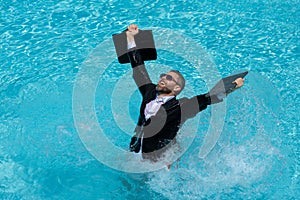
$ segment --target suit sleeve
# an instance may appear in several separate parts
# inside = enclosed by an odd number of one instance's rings
[[[133,78],[143,97],[145,96],[147,92],[149,87],[153,87],[153,84],[146,69],[144,62],[140,54],[139,50],[132,48],[134,49],[130,49],[130,50],[127,54],[129,58],[133,71]]]
[[[187,98],[183,98],[178,101],[180,101],[181,113],[182,120],[184,121],[188,119],[193,117],[203,110],[207,108],[207,106],[213,104],[218,103],[223,101],[221,100],[220,100],[215,96],[210,96],[208,92],[207,94],[203,94],[195,96],[189,99]]]

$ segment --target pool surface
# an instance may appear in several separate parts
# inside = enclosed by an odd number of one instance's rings
[[[300,88],[300,13],[299,0],[225,1],[189,1],[177,3],[173,1],[55,1],[4,1],[0,5],[0,59],[0,199],[191,199],[299,199],[300,193]],[[170,171],[158,166],[143,162],[126,151],[136,121],[141,99],[131,78],[131,66],[118,64],[112,41],[112,34],[122,31],[131,23],[137,23],[141,29],[152,29],[157,47],[158,60],[145,63],[154,82],[158,80],[157,74],[172,69],[180,69],[187,81],[187,88],[180,97],[204,93],[220,78],[242,70],[249,70],[244,87],[230,95],[223,104],[210,107],[188,122],[183,128],[178,137],[182,150],[178,160],[174,162]]]

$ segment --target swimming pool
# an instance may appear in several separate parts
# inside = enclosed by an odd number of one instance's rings
[[[300,9],[298,0],[280,1],[190,1],[181,3],[153,1],[88,1],[83,2],[69,1],[34,2],[28,1],[1,1],[0,28],[1,32],[0,105],[0,195],[1,199],[281,199],[296,199],[300,196],[299,169],[300,146],[299,141],[299,83],[299,60],[300,48],[299,29]],[[204,77],[205,69],[199,72],[193,61],[193,56],[207,57],[206,62],[211,62],[221,77],[241,69],[250,69],[244,88],[228,97],[225,108],[224,121],[220,135],[214,148],[203,158],[199,157],[199,152],[208,132],[214,108],[209,108],[198,116],[190,125],[197,124],[195,133],[188,142],[189,147],[168,173],[163,169],[146,173],[133,174],[111,168],[96,159],[82,141],[74,120],[73,94],[74,85],[78,79],[88,60],[99,53],[104,42],[111,40],[111,35],[122,30],[130,23],[137,23],[141,27],[153,27],[155,40],[162,48],[158,49],[158,60],[149,64],[150,73],[154,81],[158,71],[171,66],[183,72],[190,86],[184,95],[206,92],[211,80]],[[126,65],[118,65],[116,58],[103,68],[95,90],[94,106],[97,119],[108,139],[122,149],[126,149],[130,137],[129,133],[137,117],[138,103],[140,99],[136,90],[124,91],[122,81],[126,81],[126,74],[130,74],[130,67]],[[202,50],[186,58],[180,55],[180,49],[166,48],[163,44],[165,35],[172,41],[176,34],[200,46]],[[125,92],[120,94],[126,98],[132,122],[123,124],[117,114],[120,108],[113,101],[120,91]],[[104,53],[114,51],[105,45]],[[188,48],[189,43],[185,44],[181,48]],[[107,154],[114,159],[112,151]]]

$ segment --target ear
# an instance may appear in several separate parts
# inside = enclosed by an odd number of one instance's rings
[[[174,93],[176,94],[180,93],[181,89],[181,87],[177,85],[176,85],[173,90]]]

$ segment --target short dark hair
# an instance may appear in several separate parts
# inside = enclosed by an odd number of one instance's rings
[[[181,73],[177,70],[170,70],[170,72],[173,72],[177,74],[179,78],[177,81],[179,86],[181,87],[181,90],[178,94],[184,89],[185,85],[185,79]]]

